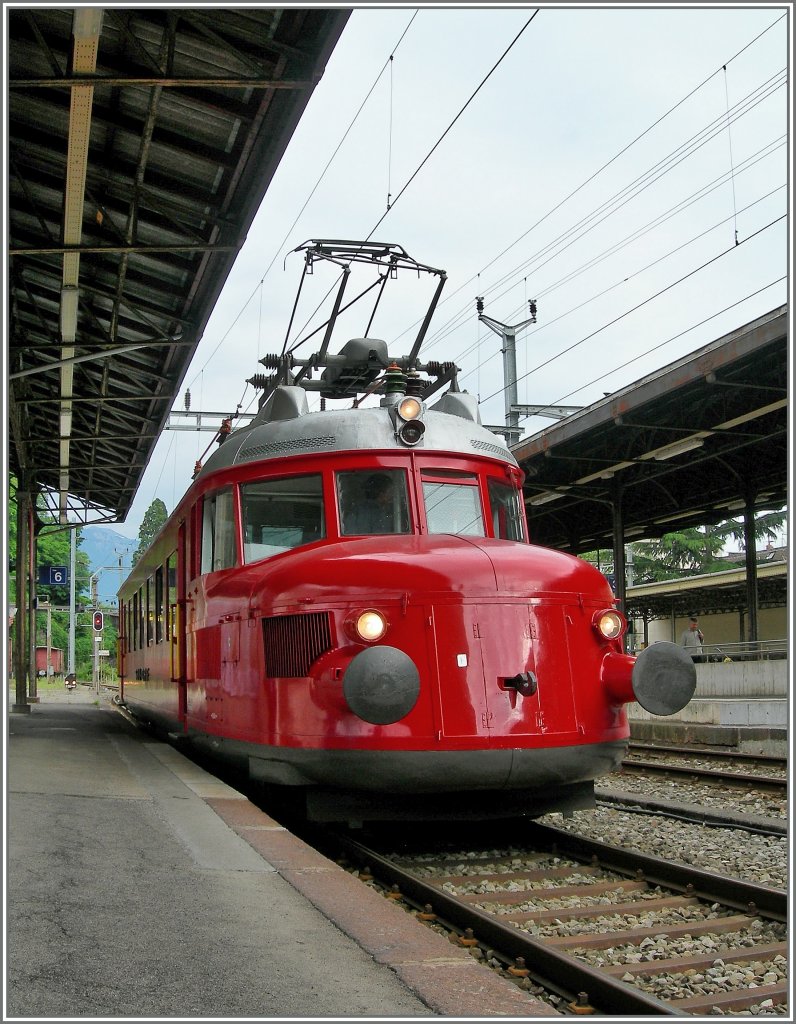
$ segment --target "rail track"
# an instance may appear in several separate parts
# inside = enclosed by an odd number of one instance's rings
[[[627,757],[621,762],[622,771],[649,774],[658,774],[671,777],[683,776],[698,781],[712,781],[722,785],[739,786],[783,793],[787,790],[787,759],[766,755],[754,755],[726,751],[722,752],[678,747],[659,747],[637,744],[630,744]],[[744,771],[741,766],[755,767],[757,771]],[[721,767],[711,767],[721,761]]]
[[[782,1013],[787,997],[786,893],[596,842],[547,825],[527,823],[502,836],[490,827],[490,841],[504,848],[479,850],[463,834],[460,848],[434,838],[428,829],[423,846],[375,830],[356,840],[347,832],[312,837],[331,856],[342,854],[349,867],[430,926],[448,930],[452,940],[469,947],[475,955],[562,1012],[674,1016],[744,1012],[755,1006],[759,1015]]]
[[[788,759],[780,756],[703,747],[651,744],[632,741],[628,745],[628,754],[634,754],[666,757],[679,755],[706,760],[724,760],[731,763],[753,765],[785,771],[788,765]]]

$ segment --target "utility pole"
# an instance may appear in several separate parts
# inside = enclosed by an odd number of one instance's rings
[[[503,343],[502,350],[503,355],[504,385],[505,430],[500,431],[505,434],[509,447],[518,441],[521,433],[519,426],[519,413],[516,407],[518,402],[517,387],[516,352],[516,336],[518,331],[536,322],[537,307],[535,300],[529,300],[530,317],[519,324],[509,325],[497,321],[483,313],[484,305],[483,297],[477,297],[476,302],[479,320],[501,337]]]
[[[76,537],[77,527],[73,527],[70,533],[70,596],[69,605],[70,615],[69,628],[68,673],[76,673],[75,654],[76,608]]]

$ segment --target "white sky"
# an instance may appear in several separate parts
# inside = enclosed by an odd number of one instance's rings
[[[517,338],[519,402],[587,405],[788,301],[788,86],[783,83],[792,48],[786,4],[729,7],[543,7],[399,199],[395,198],[536,8],[355,8],[266,195],[186,376],[193,410],[220,410],[256,410],[256,394],[244,381],[262,368],[257,357],[281,350],[303,263],[294,248],[311,238],[365,239],[385,212],[388,190],[395,203],[372,238],[402,245],[415,260],[446,270],[448,280],[420,359],[453,360],[461,367],[460,386],[480,397],[483,423],[504,424],[500,339],[476,321],[475,296],[484,295],[486,314],[511,325],[527,318],[527,299],[538,300],[538,323]],[[170,512],[189,485],[195,461],[212,441],[209,433],[166,431],[159,441],[127,521],[113,528],[134,537],[152,498],[161,497]],[[407,354],[437,279],[406,276],[370,334],[387,340],[391,354]],[[294,227],[294,221],[377,77],[377,85]],[[333,341],[332,350],[364,330],[367,314]],[[552,423],[537,416],[520,422],[527,438]],[[301,305],[295,327],[302,327],[316,302]],[[316,301],[333,278],[315,275]],[[372,280],[358,277],[348,287],[351,295]],[[297,354],[309,355],[319,344],[319,335]],[[711,138],[695,150],[691,141],[704,132]]]

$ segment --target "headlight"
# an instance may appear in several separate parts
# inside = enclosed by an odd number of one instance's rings
[[[387,624],[385,617],[379,612],[375,610],[366,610],[357,616],[354,623],[355,632],[362,641],[372,643],[382,638],[386,632]]]
[[[592,623],[593,627],[602,638],[612,640],[621,637],[627,627],[627,622],[623,614],[614,609],[607,609],[596,612],[593,618]]]
[[[422,404],[417,398],[409,396],[403,399],[398,403],[397,410],[402,419],[407,420],[415,420],[422,414]]]

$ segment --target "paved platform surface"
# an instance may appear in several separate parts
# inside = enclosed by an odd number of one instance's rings
[[[103,698],[85,686],[72,693],[44,693],[28,713],[7,714],[7,982],[4,1020],[24,1018],[399,1019],[446,1016],[462,1019],[556,1017],[554,1012],[487,968],[301,842],[242,796],[170,747],[141,733]]]

